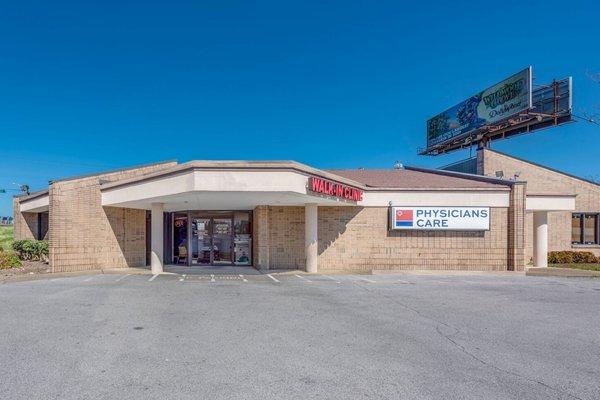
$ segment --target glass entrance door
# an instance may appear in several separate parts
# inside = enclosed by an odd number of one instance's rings
[[[233,215],[231,214],[220,216],[201,216],[192,214],[190,217],[192,228],[190,242],[192,253],[190,260],[190,265],[224,265],[233,264]]]
[[[231,218],[212,218],[212,224],[213,232],[212,236],[213,244],[213,264],[217,265],[228,264],[232,264],[233,262],[232,256],[233,252],[233,238],[232,236],[233,232],[232,228],[233,224],[233,219]]]
[[[211,218],[203,218],[191,217],[192,234],[191,241],[192,256],[190,260],[192,264],[210,265],[212,262],[212,249],[211,226]]]
[[[185,212],[174,212],[171,216],[171,223],[167,222],[168,228],[172,230],[171,248],[167,257],[172,259],[174,264],[195,265],[244,265],[248,266],[252,264],[252,248],[251,211],[187,211]]]

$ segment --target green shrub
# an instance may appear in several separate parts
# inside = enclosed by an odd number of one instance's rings
[[[11,252],[1,251],[0,252],[0,270],[5,269],[13,268],[21,266],[21,262],[16,254]]]
[[[46,260],[48,255],[48,242],[43,240],[19,240],[13,242],[12,246],[14,251],[18,254],[19,258],[23,260]]]
[[[577,263],[594,263],[598,262],[598,258],[591,252],[583,251],[579,251],[581,252],[574,252],[574,262]]]
[[[592,252],[584,251],[552,251],[548,253],[548,262],[554,264],[561,264],[584,263],[595,263],[600,262],[600,257],[596,257]]]

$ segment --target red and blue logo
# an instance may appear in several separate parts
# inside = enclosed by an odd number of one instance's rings
[[[395,227],[412,227],[413,225],[413,210],[395,210]]]

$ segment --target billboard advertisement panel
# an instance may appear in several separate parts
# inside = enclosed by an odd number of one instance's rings
[[[484,231],[489,230],[490,222],[490,211],[489,207],[391,207],[390,224],[390,230],[449,230],[472,231]]]
[[[501,121],[526,110],[532,107],[532,69],[529,67],[491,87],[480,92],[451,108],[435,116],[427,121],[427,148],[461,137],[465,137],[481,127]]]

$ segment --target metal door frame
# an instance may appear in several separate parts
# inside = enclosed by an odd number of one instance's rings
[[[235,265],[233,260],[234,256],[234,239],[235,234],[234,229],[234,211],[187,211],[187,222],[188,226],[187,233],[188,255],[188,266],[196,265],[207,266],[231,266]],[[200,218],[210,219],[209,237],[210,235],[210,262],[207,264],[192,264],[193,255],[192,246],[192,218],[202,219]],[[229,263],[214,264],[214,218],[221,219],[228,219],[231,221],[230,242],[230,249],[231,259]],[[193,213],[195,217],[191,217]],[[221,217],[220,213],[224,214]]]

